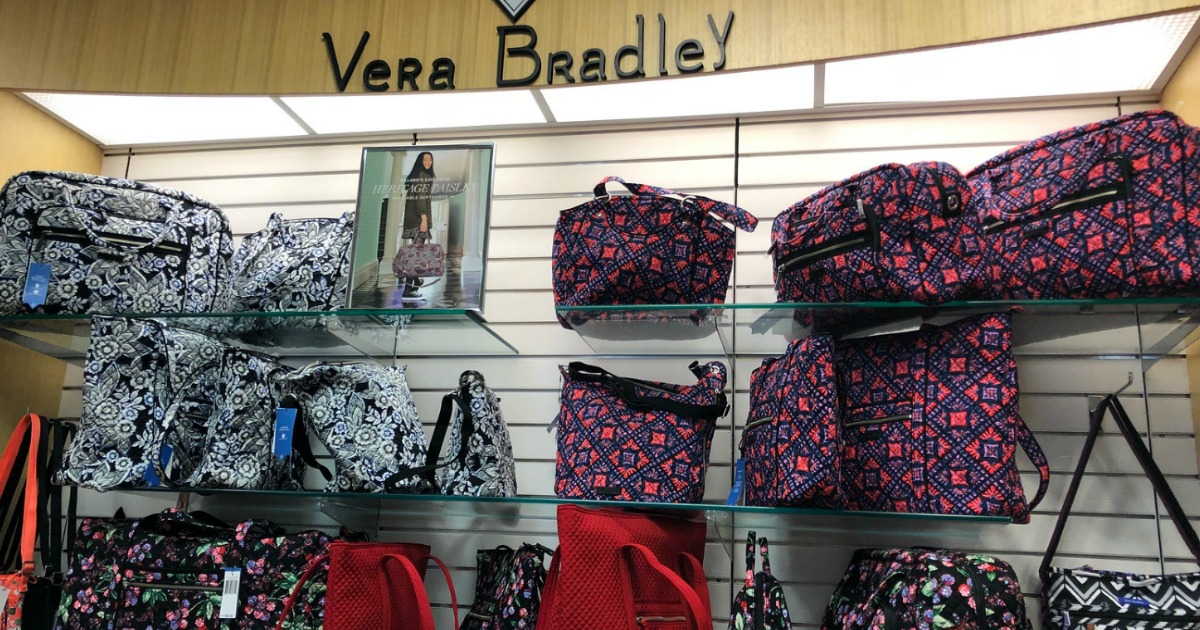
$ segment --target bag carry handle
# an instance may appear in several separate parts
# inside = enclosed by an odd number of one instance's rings
[[[40,416],[27,413],[18,423],[0,459],[0,483],[4,488],[3,496],[0,496],[0,510],[16,509],[15,499],[22,494],[16,490],[19,483],[12,483],[20,477],[18,460],[22,459],[26,468],[23,494],[21,518],[10,518],[13,523],[19,522],[21,574],[27,579],[33,576],[35,568],[34,554],[39,522],[40,505],[38,488],[39,470],[43,467],[38,457],[41,447],[44,422]],[[20,588],[25,589],[23,581]]]
[[[1060,543],[1065,525],[1101,428],[1102,421],[1110,410],[1115,422],[1152,485],[1157,496],[1162,502],[1175,526],[1198,564],[1200,564],[1200,539],[1184,513],[1176,497],[1132,423],[1122,405],[1115,395],[1107,395],[1090,414],[1090,426],[1084,446],[1039,571],[1044,576],[1049,572],[1051,563]]]
[[[66,518],[66,537],[65,548],[63,540],[62,486],[50,483],[49,475],[43,475],[39,484],[39,501],[48,507],[39,511],[40,522],[38,528],[42,535],[40,550],[44,574],[50,577],[55,584],[60,583],[63,567],[60,566],[64,549],[71,550],[74,544],[74,527],[77,505],[77,486],[71,485],[68,489],[68,502]],[[76,425],[61,419],[45,419],[44,424],[44,436],[39,461],[48,463],[46,470],[57,470],[61,467],[67,441],[76,434]]]
[[[292,612],[295,606],[302,588],[321,565],[327,563],[330,559],[330,552],[325,552],[313,560],[301,574],[296,583],[289,594],[285,599],[284,606],[274,630],[283,630],[285,621]]]
[[[1028,511],[1032,512],[1037,505],[1043,500],[1048,490],[1050,475],[1048,460],[1032,432],[1022,418],[1017,414],[1016,438],[1030,460],[1037,467],[1040,477],[1039,486],[1035,496],[1028,504]]]
[[[392,561],[401,564],[406,588],[413,596],[417,603],[417,621],[404,614],[412,611],[397,610],[394,599],[390,605],[385,607],[387,623],[382,627],[392,630],[408,630],[413,627],[422,630],[436,630],[432,615],[432,611],[424,583],[423,577],[409,558],[398,554],[388,554],[381,559],[380,566],[387,578],[391,578],[392,574],[386,570],[387,562]],[[438,557],[428,554],[427,558],[437,564],[447,581],[450,594],[455,628],[459,628],[458,606],[455,588],[447,567]],[[400,588],[393,587],[389,590],[396,593]]]
[[[753,232],[758,224],[758,219],[744,210],[734,205],[705,197],[690,195],[684,195],[668,189],[634,183],[628,183],[620,177],[610,176],[605,178],[592,189],[596,199],[610,197],[607,186],[608,182],[617,182],[634,195],[643,195],[680,198],[683,204],[696,203],[705,212],[711,213],[748,232]]]
[[[11,511],[16,511],[18,505],[24,498],[22,469],[26,467],[31,437],[28,427],[19,423],[10,437],[3,456],[0,460],[0,485],[3,489],[0,499],[0,521]],[[14,516],[9,519],[0,539],[0,569],[8,571],[18,566],[21,545],[20,538],[24,528],[22,519]]]
[[[456,394],[452,393],[444,396],[439,414],[428,446],[425,465],[401,470],[389,476],[384,482],[385,490],[394,490],[400,482],[416,476],[422,476],[432,483],[434,482],[433,472],[449,464],[449,460],[438,465],[437,460],[442,450],[452,413],[452,406],[455,401]]]
[[[712,627],[711,613],[702,600],[695,585],[688,582],[658,561],[650,549],[640,544],[626,544],[621,547],[621,551],[630,565],[639,560],[643,562],[668,581],[679,593],[683,598],[686,604],[695,629],[707,629]],[[698,564],[697,560],[689,554],[680,554],[690,559],[689,564],[693,561]]]
[[[708,405],[696,405],[653,396],[645,396],[638,393],[638,389],[655,386],[647,382],[617,376],[599,367],[579,362],[570,362],[568,366],[568,375],[574,380],[601,384],[609,388],[624,402],[631,407],[640,410],[656,409],[688,418],[703,420],[715,420],[725,415],[728,411],[727,398],[723,392],[718,392],[715,403]],[[703,378],[707,373],[696,361],[689,368],[699,378]]]
[[[103,210],[94,210],[82,208],[72,205],[64,205],[63,208],[70,211],[90,241],[99,246],[116,249],[123,252],[128,256],[138,254],[153,249],[161,244],[169,234],[170,230],[168,226],[177,222],[177,211],[173,208],[168,208],[165,218],[161,220],[147,219],[137,219],[142,222],[162,224],[162,229],[156,231],[154,237],[149,239],[144,243],[133,244],[116,241],[100,234],[102,224],[108,221]],[[104,221],[96,222],[96,216],[102,217]]]

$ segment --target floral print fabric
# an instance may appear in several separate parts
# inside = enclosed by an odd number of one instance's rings
[[[313,364],[284,377],[285,388],[298,402],[303,421],[318,437],[334,457],[337,472],[325,490],[348,492],[381,492],[388,490],[429,491],[431,484],[425,479],[415,476],[397,482],[391,489],[385,482],[395,473],[426,465],[427,447],[421,423],[406,379],[404,367],[384,367],[374,363],[356,362],[341,364]]]
[[[500,399],[487,387],[482,375],[474,371],[464,371],[460,377],[459,389],[449,394],[456,403],[450,427],[448,457],[453,457],[438,474],[439,485],[443,494],[458,495],[512,497],[516,495],[515,466],[510,435],[500,409]]]
[[[766,537],[758,539],[758,549],[762,559],[762,571],[755,574],[755,532],[751,531],[748,535],[746,545],[746,571],[745,584],[734,600],[729,625],[729,630],[791,630],[790,614],[781,583],[771,575],[768,555],[768,545]]]
[[[273,452],[275,410],[282,404],[282,380],[290,370],[263,355],[228,347],[222,353],[218,384],[218,399],[206,424],[203,453],[197,467],[183,484],[189,486],[246,489],[273,489],[302,490],[306,467],[297,452],[280,459]]]
[[[861,549],[856,551],[826,610],[822,624],[823,630],[867,628],[874,630],[929,630],[940,628],[983,630],[1028,630],[1032,627],[1026,615],[1021,589],[1012,567],[1003,561],[986,555],[929,549]]]
[[[199,455],[203,424],[196,416],[207,412],[215,395],[215,379],[223,345],[216,340],[151,320],[94,316],[85,370],[81,430],[68,449],[54,481],[100,490],[145,486],[147,468],[153,467],[164,479],[159,455],[164,444],[171,446],[175,472],[188,473]]]
[[[214,309],[220,289],[227,284],[230,259],[234,253],[228,220],[217,206],[188,194],[129,180],[61,172],[31,171],[12,177],[0,193],[0,313],[100,313],[206,312]],[[22,301],[30,263],[43,263],[51,267],[44,305],[32,309]]]
[[[288,535],[268,521],[247,521],[234,528],[223,528],[172,509],[144,520],[83,519],[64,581],[63,594],[55,624],[55,630],[149,628],[156,630],[181,629],[270,630],[278,623],[283,601],[308,565],[326,552],[331,538],[317,530]],[[304,602],[283,626],[290,630],[319,630],[324,608],[323,576],[319,576],[318,583],[304,589]],[[218,619],[225,568],[242,568],[236,619]]]
[[[505,546],[477,552],[477,577],[474,603],[458,630],[522,630],[535,628],[539,609],[542,590],[545,584],[546,572],[544,557],[549,550],[541,545],[523,544],[518,550]]]

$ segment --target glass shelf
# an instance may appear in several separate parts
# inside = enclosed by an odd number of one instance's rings
[[[431,518],[447,524],[451,521],[476,521],[555,520],[559,505],[617,508],[667,515],[702,517],[720,527],[745,527],[792,529],[892,531],[910,529],[914,531],[933,529],[941,536],[962,526],[1011,524],[1011,519],[1004,517],[902,513],[862,512],[805,508],[785,508],[708,504],[679,504],[612,501],[571,500],[545,496],[524,496],[508,498],[397,494],[339,493],[316,491],[231,490],[198,488],[139,488],[114,491],[160,497],[182,493],[199,495],[206,501],[235,501],[248,498],[258,501],[282,500],[294,505],[297,500],[311,500],[315,507],[344,525],[362,531],[370,530],[380,517]]]
[[[486,355],[514,355],[518,351],[493,331],[477,310],[409,309],[399,310],[343,309],[338,311],[306,312],[172,314],[133,314],[125,316],[154,318],[176,326],[213,335],[231,344],[279,357],[359,357]],[[82,363],[85,358],[90,332],[90,315],[31,314],[0,316],[0,337],[50,356],[74,363]]]
[[[841,337],[911,330],[927,323],[942,324],[975,314],[1010,310],[1014,312],[1014,350],[1019,354],[1116,356],[1137,357],[1149,362],[1144,369],[1163,356],[1182,352],[1200,325],[1200,297],[1171,297],[1076,300],[961,301],[932,306],[909,302],[810,303],[738,303],[715,305],[651,305],[558,307],[557,311],[596,353],[618,355],[681,355],[780,354],[789,342],[816,332],[829,332]]]

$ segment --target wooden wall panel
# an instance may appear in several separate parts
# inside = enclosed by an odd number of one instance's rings
[[[0,87],[47,90],[211,94],[282,94],[336,92],[321,33],[331,32],[343,68],[365,30],[372,32],[357,71],[371,59],[385,59],[395,68],[402,57],[418,57],[425,68],[423,90],[434,58],[448,56],[457,63],[456,84],[460,90],[496,87],[498,28],[510,21],[491,0],[432,2],[417,0],[177,0],[169,3],[150,0],[3,0],[0,4]],[[706,68],[716,63],[716,41],[706,18],[711,12],[719,30],[730,10],[736,17],[728,36],[727,69],[764,67],[920,48],[1064,28],[1197,6],[1194,0],[1073,0],[1056,3],[1051,11],[1041,0],[710,0],[706,2],[631,0],[585,3],[562,0],[543,0],[532,5],[520,22],[537,28],[541,58],[555,50],[569,50],[580,64],[583,50],[597,46],[608,53],[608,74],[613,77],[612,59],[619,47],[636,41],[635,14],[645,15],[646,71],[658,75],[658,13],[667,19],[666,54],[685,38],[700,40],[706,49]],[[506,73],[510,78],[527,75],[532,63],[517,59]],[[361,79],[353,77],[349,90],[362,91]]]

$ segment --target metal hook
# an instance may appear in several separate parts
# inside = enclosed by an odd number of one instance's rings
[[[413,146],[417,145],[418,141],[418,134],[414,131],[412,138],[412,144]]]
[[[1119,395],[1133,384],[1134,380],[1134,376],[1133,372],[1127,372],[1128,376],[1127,381],[1122,387],[1115,391],[1112,395],[1114,397]]]

